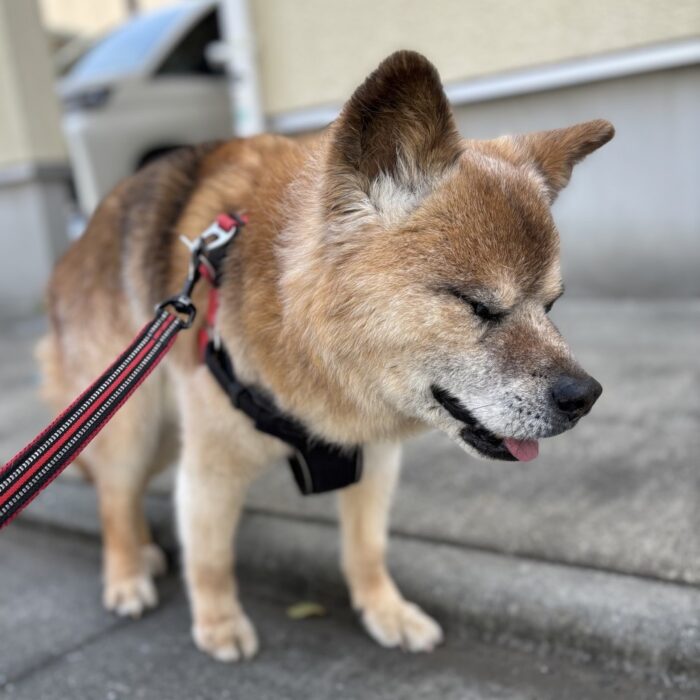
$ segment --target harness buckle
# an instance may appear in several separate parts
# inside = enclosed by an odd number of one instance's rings
[[[214,251],[227,245],[234,237],[246,222],[246,218],[243,216],[224,214],[220,214],[211,225],[200,234],[195,240],[191,242],[187,239],[181,238],[193,253],[197,250],[197,246],[200,246],[198,253],[206,255],[208,253]]]

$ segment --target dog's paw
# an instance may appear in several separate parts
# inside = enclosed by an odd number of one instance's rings
[[[251,658],[257,653],[259,646],[256,632],[252,624],[245,614],[241,612],[233,618],[228,618],[207,624],[196,624],[193,628],[193,636],[196,646],[202,651],[208,654],[218,661],[229,663]]]
[[[366,607],[362,611],[362,621],[369,634],[382,646],[391,648],[399,647],[406,651],[415,652],[430,652],[443,641],[443,633],[438,623],[426,614],[416,605],[399,597],[392,600]]]
[[[142,563],[145,570],[151,577],[157,577],[163,575],[167,572],[167,560],[162,548],[152,543],[144,545],[141,550]]]
[[[105,608],[121,616],[138,618],[148,609],[156,606],[158,601],[157,593],[151,576],[144,574],[131,577],[108,580],[104,586],[103,601]]]

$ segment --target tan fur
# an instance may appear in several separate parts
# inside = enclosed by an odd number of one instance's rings
[[[430,650],[443,638],[438,624],[401,596],[385,565],[388,511],[398,472],[398,441],[430,425],[444,431],[471,453],[478,451],[464,436],[464,424],[435,400],[431,387],[446,387],[471,415],[495,435],[523,439],[549,436],[567,428],[549,406],[549,385],[561,372],[583,375],[542,308],[561,292],[557,235],[549,210],[550,201],[569,178],[573,164],[613,136],[610,125],[599,121],[553,132],[481,142],[460,139],[435,69],[418,54],[399,52],[385,61],[355,93],[336,122],[321,136],[300,142],[270,135],[187,149],[161,159],[118,186],[99,207],[87,231],[57,266],[49,291],[51,330],[40,346],[45,396],[59,409],[103,369],[151,315],[154,303],[180,290],[189,255],[177,236],[196,237],[220,211],[245,211],[251,220],[226,257],[218,328],[242,378],[269,391],[280,407],[304,422],[314,434],[342,444],[363,444],[367,467],[362,482],[340,493],[344,569],[353,601],[370,633],[383,645]],[[182,440],[177,492],[178,519],[197,646],[227,662],[256,653],[256,633],[238,602],[233,574],[232,541],[248,484],[271,462],[289,453],[285,444],[255,431],[247,417],[235,411],[196,356],[196,328],[179,338],[165,368],[149,378],[110,425],[87,449],[84,457],[98,489],[104,533],[106,606],[122,614],[138,615],[157,601],[152,578],[163,565],[143,517],[141,499],[150,475],[167,463]],[[506,314],[498,325],[483,322],[471,309],[479,301]],[[193,296],[200,310],[206,305],[205,284]]]

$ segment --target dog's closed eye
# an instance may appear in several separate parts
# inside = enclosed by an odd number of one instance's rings
[[[505,311],[497,310],[480,301],[473,299],[459,290],[454,288],[450,288],[449,292],[461,301],[471,307],[474,315],[483,320],[492,323],[497,323],[503,319],[506,315]]]
[[[553,299],[544,305],[544,309],[547,314],[551,311],[556,301],[564,294],[564,290],[562,289]]]

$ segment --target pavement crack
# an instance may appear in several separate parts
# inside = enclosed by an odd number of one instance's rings
[[[37,674],[53,667],[65,660],[71,655],[82,650],[97,641],[113,633],[133,621],[126,619],[115,619],[113,623],[102,630],[86,636],[78,643],[54,654],[49,654],[33,663],[28,666],[20,672],[14,675],[5,676],[0,683],[0,690],[17,685]]]

